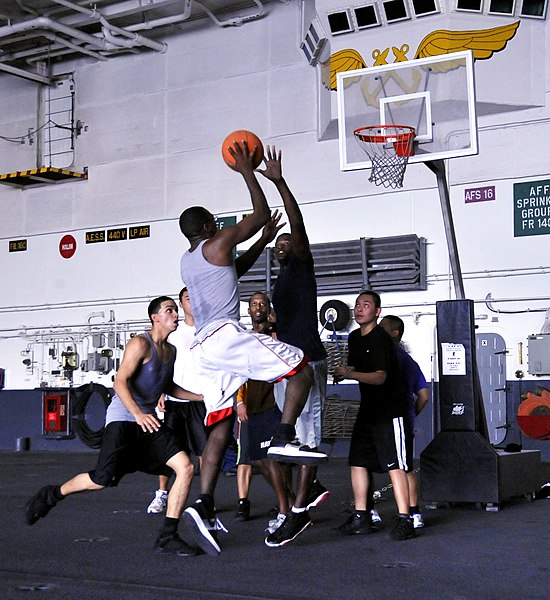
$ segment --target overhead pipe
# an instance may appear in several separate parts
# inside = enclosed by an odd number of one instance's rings
[[[183,0],[184,6],[183,12],[178,14],[153,20],[151,21],[148,20],[142,23],[131,25],[126,27],[126,31],[139,31],[145,29],[149,30],[182,22],[190,18],[193,0]]]
[[[0,39],[22,33],[28,33],[35,37],[40,36],[48,37],[51,32],[59,33],[89,45],[101,51],[108,52],[121,47],[128,48],[127,44],[122,44],[120,38],[107,34],[110,40],[86,33],[65,25],[47,17],[39,17],[19,23],[0,27]],[[26,79],[47,85],[51,85],[51,79],[38,74],[11,66],[0,61],[0,70]],[[166,52],[166,44],[153,42],[137,34],[126,32],[124,34],[134,39],[130,47],[142,45],[161,52]],[[77,52],[100,59],[98,55],[92,51],[59,36],[58,41]],[[114,31],[123,31],[118,28],[113,28]],[[30,58],[27,62],[32,62]]]
[[[38,36],[43,30],[52,31],[66,35],[103,50],[108,50],[112,47],[107,41],[101,38],[64,25],[47,17],[36,17],[38,18],[6,26],[0,28],[0,39],[15,34],[23,32],[34,33]]]
[[[7,73],[18,76],[22,78],[30,80],[47,85],[51,85],[52,83],[51,79],[47,77],[8,65],[4,64],[0,62],[0,70]]]
[[[49,40],[60,44],[72,50],[89,56],[97,60],[104,61],[109,60],[104,56],[94,51],[87,48],[74,43],[68,40],[53,33],[49,32],[42,32],[42,36]]]
[[[105,32],[108,31],[110,40],[113,45],[129,47],[144,46],[161,53],[166,53],[168,47],[166,43],[153,41],[140,35],[112,25],[102,16],[101,16],[99,20],[103,27],[102,30],[105,36]],[[120,36],[128,38],[131,42],[131,44],[124,43],[124,42],[121,38],[112,34],[119,34]],[[61,0],[53,0],[56,2]]]
[[[29,7],[23,4],[22,0],[16,0],[16,3],[20,9],[24,12],[26,12],[33,15],[34,16],[38,16],[38,14],[36,10]]]
[[[114,35],[112,31],[106,27],[102,27],[102,33],[105,39],[109,42],[115,47],[122,48],[126,50],[135,49],[137,45],[135,39],[133,40],[118,36]],[[137,36],[139,34],[133,34]]]
[[[233,26],[238,26],[250,21],[260,19],[265,13],[265,9],[260,0],[252,0],[258,8],[256,12],[251,14],[222,21],[218,19],[207,7],[197,0],[181,0],[183,7],[183,11],[178,14],[146,21],[125,27],[123,31],[131,32],[154,29],[183,22],[189,19],[192,10],[193,2],[199,5],[210,18],[220,27]],[[157,7],[156,4],[151,5],[144,5],[136,12],[147,12]],[[72,4],[69,0],[52,0],[65,6]],[[87,11],[78,6],[80,12]],[[287,0],[279,0],[283,3]],[[90,16],[90,12],[87,12],[88,16]],[[109,25],[108,28],[113,28]]]
[[[67,0],[51,0],[55,3],[66,7],[83,14],[95,20],[98,20],[102,26],[104,35],[108,31],[110,42],[117,46],[129,47],[144,46],[161,53],[165,53],[167,49],[167,44],[160,42],[156,42],[140,35],[118,27],[111,24],[100,12],[95,9],[87,9]],[[126,41],[119,38],[113,34],[117,34],[130,40],[130,44]]]
[[[258,8],[257,12],[253,14],[229,19],[223,21],[219,20],[203,3],[198,0],[194,0],[219,27],[235,26],[239,26],[247,22],[261,18],[265,13],[265,9],[260,0],[252,0]]]
[[[166,43],[156,42],[135,33],[137,31],[156,28],[185,21],[190,17],[193,1],[197,2],[207,15],[220,27],[239,26],[247,22],[261,18],[266,12],[260,0],[253,0],[258,9],[254,14],[224,20],[220,20],[203,4],[197,0],[183,0],[184,10],[179,14],[122,28],[112,25],[105,17],[95,9],[88,9],[68,0],[51,0],[55,3],[85,15],[94,20],[98,20],[102,26],[103,39],[96,35],[91,35],[73,27],[68,26],[48,17],[40,16],[24,22],[0,27],[0,43],[3,38],[19,33],[32,33],[63,45],[70,50],[89,56],[97,60],[107,60],[95,51],[73,42],[77,40],[89,45],[106,54],[122,48],[129,50],[142,46],[164,54],[167,49]],[[51,80],[47,77],[8,65],[0,61],[0,70],[27,79],[51,86]],[[36,14],[32,9],[24,5],[21,0],[16,0],[21,9],[32,14]],[[57,48],[55,52],[56,57],[70,52]],[[73,41],[57,36],[52,31],[71,37]],[[40,48],[34,50],[39,54],[47,51]],[[151,6],[143,6],[143,12],[150,10]],[[29,58],[28,63],[36,62],[37,58]]]
[[[92,57],[97,60],[105,61],[109,60],[104,56],[83,46],[80,46],[70,41],[51,32],[41,32],[41,36],[71,51],[76,51]],[[54,50],[57,51],[59,47],[52,48],[50,44],[39,47],[35,47],[22,51],[4,54],[3,59],[8,61],[21,59],[30,56],[36,57],[41,56],[38,58],[34,58],[34,60],[41,60],[46,57],[42,56]]]

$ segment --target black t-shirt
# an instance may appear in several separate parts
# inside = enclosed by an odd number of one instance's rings
[[[314,262],[312,257],[304,261],[300,260],[295,254],[291,253],[287,264],[278,276],[272,294],[272,302],[276,314],[277,328],[277,336],[279,340],[300,348],[311,361],[323,360],[326,356],[326,351],[318,333],[317,310],[317,288],[314,270]]]
[[[348,336],[348,366],[353,367],[356,372],[365,372],[386,371],[386,381],[381,385],[359,383],[361,396],[360,413],[362,417],[374,418],[406,416],[407,406],[407,385],[405,379],[400,371],[392,339],[382,327],[377,325],[366,335],[361,335],[360,329],[353,330]]]

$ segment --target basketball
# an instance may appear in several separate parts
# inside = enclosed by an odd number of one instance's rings
[[[264,153],[263,145],[260,139],[253,132],[246,130],[237,130],[228,135],[223,142],[222,147],[222,155],[224,160],[228,166],[232,167],[235,165],[235,161],[229,150],[230,146],[233,150],[235,141],[240,146],[242,146],[242,142],[246,140],[249,152],[254,152],[253,169],[257,168],[261,163],[263,159]]]

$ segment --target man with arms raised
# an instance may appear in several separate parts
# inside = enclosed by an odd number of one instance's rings
[[[180,215],[180,229],[191,245],[181,259],[181,276],[188,288],[194,310],[197,332],[192,350],[202,381],[201,386],[207,411],[206,425],[211,428],[203,456],[201,475],[201,494],[195,505],[187,509],[184,516],[185,539],[213,555],[219,554],[220,548],[215,537],[214,489],[221,458],[232,432],[235,398],[239,387],[249,379],[273,381],[286,377],[288,382],[281,424],[271,443],[283,453],[292,456],[295,462],[322,462],[328,456],[295,443],[295,423],[303,408],[312,382],[312,372],[302,351],[265,335],[243,329],[239,323],[240,309],[237,281],[253,264],[265,246],[278,230],[279,215],[271,216],[265,196],[256,178],[253,167],[253,154],[244,141],[231,150],[235,163],[234,170],[241,174],[249,190],[252,204],[252,212],[235,225],[217,230],[213,215],[203,207],[190,207]],[[233,255],[235,246],[251,238],[262,229],[260,239],[244,254],[235,261]]]

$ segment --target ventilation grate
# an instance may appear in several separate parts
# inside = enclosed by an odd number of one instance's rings
[[[426,250],[426,240],[414,234],[381,238],[362,238],[355,240],[312,245],[311,250],[314,258],[318,292],[319,296],[354,294],[363,289],[372,289],[378,292],[403,291],[418,291],[427,289]],[[239,291],[241,300],[246,302],[252,293],[261,290],[270,294],[278,272],[278,265],[271,248],[267,248],[252,268],[239,281]]]

